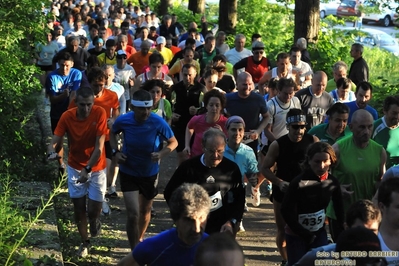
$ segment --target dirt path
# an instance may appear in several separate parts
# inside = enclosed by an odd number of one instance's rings
[[[244,214],[244,222],[245,232],[240,232],[237,237],[238,242],[242,245],[246,258],[246,265],[277,265],[281,260],[275,244],[274,239],[276,233],[272,205],[267,197],[262,197],[260,206],[255,208],[249,203],[249,212]],[[172,224],[162,192],[174,170],[176,165],[176,154],[173,153],[162,161],[161,166],[159,186],[159,190],[160,194],[155,198],[154,205],[156,212],[156,216],[151,219],[150,225],[147,231],[148,236],[154,235],[163,230],[170,228]],[[110,199],[110,205],[113,210],[111,216],[102,218],[105,223],[120,228],[124,232],[120,232],[126,240],[126,235],[124,231],[125,215],[125,209],[123,199]],[[113,250],[115,254],[115,260],[121,254],[125,254],[129,252],[127,241],[124,241],[122,247],[115,247]],[[251,197],[247,197],[248,203]]]
[[[103,223],[102,234],[97,238],[92,240],[92,247],[90,256],[84,259],[78,259],[76,256],[76,251],[80,243],[78,232],[73,220],[73,207],[69,198],[66,187],[63,194],[58,197],[55,204],[58,222],[58,226],[65,265],[93,266],[96,265],[108,266],[115,265],[124,256],[130,251],[125,230],[126,213],[123,198],[118,185],[118,189],[120,197],[116,199],[110,199],[109,203],[112,211],[111,215],[100,217]],[[276,232],[274,221],[272,205],[267,197],[261,197],[261,206],[254,208],[250,203],[250,197],[247,197],[249,212],[244,214],[244,222],[245,232],[240,232],[237,236],[237,240],[243,248],[246,258],[246,265],[278,265],[281,261],[274,240]],[[150,237],[170,228],[173,226],[166,203],[163,198],[163,190],[176,167],[176,153],[173,153],[162,160],[160,173],[159,190],[160,194],[158,194],[154,201],[154,207],[156,211],[156,216],[151,219],[150,225],[147,231],[146,237]],[[43,120],[47,125],[49,132],[49,108],[43,107]],[[248,189],[247,196],[251,195]],[[56,164],[54,166],[56,170]]]

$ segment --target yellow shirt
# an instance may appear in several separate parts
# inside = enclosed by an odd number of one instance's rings
[[[163,57],[164,59],[164,65],[168,65],[171,60],[173,59],[173,55],[172,51],[168,48],[165,47],[161,50],[163,51],[160,51],[155,48],[154,48],[149,51],[153,53],[156,52],[160,53]]]

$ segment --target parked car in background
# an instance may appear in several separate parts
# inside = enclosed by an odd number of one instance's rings
[[[321,0],[320,3],[320,18],[324,18],[329,15],[331,15],[336,16],[338,7],[340,5],[341,1],[339,0],[329,0],[325,1]]]
[[[369,14],[366,12],[363,18],[363,23],[366,24],[371,21],[380,23],[382,25],[386,27],[392,25],[394,20],[395,20],[396,9],[399,5],[396,3],[390,2],[389,1],[388,6],[384,6],[382,3],[378,3],[371,1],[364,1],[363,5],[366,9],[368,8],[378,10],[380,11],[378,13],[374,13],[374,12]]]
[[[373,47],[385,50],[399,57],[399,45],[397,41],[390,35],[382,31],[370,28],[358,30],[354,28],[350,29],[347,28],[344,30],[350,33],[362,32],[359,36],[355,36],[355,40],[354,41],[368,47]]]
[[[341,18],[345,17],[354,16],[358,16],[360,15],[358,11],[356,9],[356,0],[342,0],[342,2],[340,4],[337,9],[337,17]]]

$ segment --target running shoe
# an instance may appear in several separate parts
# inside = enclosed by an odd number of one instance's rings
[[[244,208],[244,212],[248,212],[249,210],[248,205],[247,207],[247,202],[245,202]]]
[[[117,198],[119,197],[116,191],[116,187],[114,186],[110,186],[105,196],[107,198]]]
[[[77,252],[77,256],[81,258],[82,258],[86,257],[89,253],[90,246],[90,242],[84,242],[86,243],[81,243]]]
[[[245,229],[243,225],[243,224],[242,220],[239,225],[239,229],[238,232],[245,232]]]
[[[98,218],[95,222],[95,226],[92,226],[90,223],[90,233],[92,238],[99,236],[101,232],[101,227],[102,225],[99,219]]]
[[[111,214],[111,210],[108,204],[109,201],[108,197],[107,199],[106,197],[102,203],[102,213],[101,213],[102,215],[107,216]]]
[[[260,189],[257,189],[253,187],[251,187],[252,195],[251,194],[252,204],[253,206],[257,207],[259,206],[261,201],[260,196],[261,198],[261,194],[259,190]]]

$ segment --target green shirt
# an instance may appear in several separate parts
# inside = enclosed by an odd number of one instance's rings
[[[335,88],[336,90],[336,81],[335,83],[334,79],[329,79],[331,80],[328,80],[325,90],[325,91],[330,92],[334,90]],[[354,93],[356,90],[356,86],[352,81],[351,85],[351,89]]]
[[[339,146],[339,160],[336,166],[332,170],[332,175],[337,178],[341,185],[351,184],[351,188],[349,190],[354,192],[349,199],[343,199],[345,214],[351,204],[361,199],[366,199],[371,200],[376,192],[376,184],[381,178],[380,174],[381,172],[381,154],[383,147],[374,141],[370,139],[368,146],[364,148],[359,148],[354,144],[352,135],[339,140],[336,144]],[[335,214],[331,202],[330,203],[327,209],[327,216],[335,219]]]
[[[345,136],[349,136],[353,134],[352,133],[349,129],[349,127],[346,127],[345,129],[338,138],[334,140],[327,132],[327,129],[329,124],[328,123],[324,123],[313,127],[309,130],[308,134],[313,135],[319,138],[320,142],[326,142],[331,145],[332,145],[337,141],[345,137]]]
[[[387,160],[386,167],[387,169],[395,165],[399,165],[399,127],[393,128],[389,128],[386,123],[384,116],[374,122],[374,130],[372,135],[372,139],[385,148],[387,153]]]

